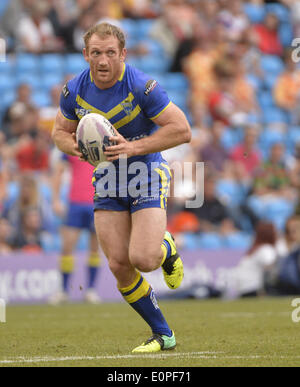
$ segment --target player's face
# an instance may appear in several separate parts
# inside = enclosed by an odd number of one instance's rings
[[[88,47],[82,51],[86,60],[90,65],[92,76],[96,85],[103,90],[113,86],[121,76],[123,69],[123,65],[126,55],[126,49],[121,50],[120,48],[118,39],[113,36],[109,36],[103,39],[95,34],[91,37]]]

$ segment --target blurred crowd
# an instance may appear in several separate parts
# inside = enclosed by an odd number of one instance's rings
[[[205,185],[195,172],[184,180],[182,187],[176,187],[181,197],[169,197],[169,229],[176,235],[178,243],[185,248],[236,248],[247,251],[252,244],[257,226],[264,220],[274,225],[279,240],[284,239],[291,223],[299,225],[300,153],[300,67],[297,63],[297,47],[291,43],[300,34],[300,0],[284,0],[276,2],[228,0],[1,0],[0,15],[0,36],[6,40],[8,63],[22,66],[28,58],[53,58],[53,54],[59,54],[61,59],[73,54],[76,59],[83,48],[82,34],[93,24],[103,20],[120,25],[126,32],[128,44],[128,62],[155,76],[172,98],[186,113],[191,123],[193,134],[192,142],[163,153],[172,167],[172,162],[204,163]],[[60,249],[59,229],[62,215],[53,209],[52,181],[54,165],[61,156],[51,141],[51,130],[58,107],[62,85],[76,73],[67,65],[60,82],[51,84],[46,102],[40,97],[42,85],[36,85],[21,74],[16,83],[13,99],[5,97],[12,91],[4,86],[8,72],[6,63],[0,63],[0,90],[6,104],[2,108],[0,125],[0,255],[16,250],[29,251],[55,251]],[[200,190],[204,195],[204,205],[199,208],[187,208],[186,201],[192,199]],[[60,196],[67,207],[68,174]],[[299,233],[294,232],[293,246],[300,243]]]

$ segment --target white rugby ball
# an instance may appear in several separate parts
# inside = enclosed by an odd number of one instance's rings
[[[110,122],[103,116],[99,114],[95,113],[91,113],[84,116],[80,121],[77,128],[76,135],[76,139],[80,149],[86,161],[92,165],[96,167],[102,162],[107,161],[106,157],[103,152],[104,152],[103,146],[107,146],[112,145],[109,141],[109,137],[115,136],[115,130]]]

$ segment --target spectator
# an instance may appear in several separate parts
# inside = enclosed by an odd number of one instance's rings
[[[163,4],[161,17],[155,21],[150,32],[150,36],[161,43],[164,48],[165,52],[169,57],[174,58],[179,43],[192,36],[194,21],[197,17],[191,5],[182,1],[176,2],[168,1]],[[181,18],[177,18],[179,14]]]
[[[37,182],[30,174],[22,174],[19,178],[19,192],[17,198],[11,197],[5,197],[3,215],[15,229],[19,229],[21,226],[21,221],[23,214],[27,209],[32,208],[38,209],[40,214],[41,222],[42,229],[46,231],[53,231],[53,216],[50,204],[47,202],[40,192]]]
[[[82,11],[79,15],[74,24],[69,27],[68,32],[68,37],[67,39],[69,50],[77,52],[81,52],[84,47],[84,43],[83,36],[87,29],[97,21],[97,18],[93,11],[93,8],[87,8]]]
[[[223,9],[218,15],[218,21],[224,25],[226,34],[231,41],[238,41],[246,30],[248,30],[249,26],[249,22],[242,8],[242,2],[239,0],[231,0],[226,2],[226,9]]]
[[[242,78],[237,70],[239,68],[239,64],[233,62],[233,60],[227,56],[216,62],[214,66],[214,71],[216,82],[214,91],[210,94],[208,104],[210,113],[213,119],[222,121],[227,126],[233,126],[233,127],[246,125],[247,119],[247,114],[255,107],[254,92],[250,85]]]
[[[287,256],[298,248],[299,248],[300,242],[300,220],[299,216],[293,216],[287,220],[285,228],[284,233],[279,239],[276,246],[279,258],[283,259],[287,257]]]
[[[275,198],[284,198],[287,200],[291,200],[295,201],[296,198],[295,191],[291,186],[289,172],[284,161],[285,151],[285,147],[280,143],[276,143],[271,149],[270,156],[268,160],[261,165],[256,174],[254,181],[254,193],[262,198],[264,197],[267,199],[271,200]]]
[[[207,170],[212,174],[216,175],[220,178],[224,178],[232,176],[231,173],[232,168],[229,160],[229,156],[227,152],[224,148],[221,142],[222,136],[224,132],[224,123],[215,120],[212,127],[210,132],[211,136],[210,142],[204,146],[200,150],[198,160],[203,161]]]
[[[261,165],[262,157],[257,147],[258,131],[254,126],[248,126],[245,131],[244,138],[243,142],[237,146],[232,150],[230,154],[230,158],[234,164],[234,169],[238,180],[246,182],[252,181],[253,178],[257,169]]]
[[[235,276],[234,274],[236,290],[239,297],[254,297],[264,293],[264,278],[266,271],[270,270],[276,259],[276,251],[277,233],[273,224],[265,222],[260,222],[257,226],[253,245],[244,257],[240,263],[235,269]]]
[[[236,230],[234,224],[226,208],[219,200],[216,196],[216,180],[214,176],[209,176],[205,178],[204,193],[204,202],[203,206],[198,208],[192,209],[187,209],[187,211],[192,213],[196,215],[199,221],[199,232],[215,232],[223,234],[228,234]]]
[[[65,41],[65,36],[67,31],[69,27],[74,21],[76,17],[76,12],[75,14],[73,3],[68,0],[47,0],[49,5],[49,9],[47,17],[51,24],[54,30],[54,34],[62,40]]]
[[[292,186],[299,190],[300,190],[300,142],[298,142],[295,147],[295,152],[293,157],[291,161],[290,162],[290,175]]]
[[[241,67],[246,75],[249,74],[257,76],[259,79],[263,79],[264,74],[261,65],[261,53],[257,48],[255,44],[255,39],[253,33],[250,32],[252,31],[248,31],[243,34],[237,42],[233,45],[232,49],[232,53],[234,60],[238,63],[240,63]]]
[[[14,101],[11,106],[9,106],[4,114],[3,123],[4,128],[3,129],[8,137],[10,137],[9,133],[12,122],[16,117],[16,116],[20,116],[24,115],[27,108],[33,108],[34,106],[31,100],[32,91],[29,84],[23,83],[18,86],[17,91],[16,99]]]
[[[197,111],[202,110],[205,115],[205,106],[207,105],[209,96],[215,86],[214,64],[219,57],[219,53],[212,44],[209,36],[197,26],[198,33],[195,32],[193,43],[193,48],[191,52],[184,60],[185,61],[179,63],[180,67],[182,65],[184,71],[190,83],[191,94],[190,95],[190,105],[194,118],[197,116]],[[174,62],[173,66],[175,66]]]
[[[56,305],[68,301],[69,297],[70,283],[74,269],[74,254],[81,232],[85,230],[89,233],[89,244],[87,264],[87,284],[85,294],[85,301],[95,304],[100,302],[96,289],[96,283],[101,267],[101,259],[99,255],[99,248],[94,225],[93,198],[93,186],[90,184],[93,172],[93,168],[90,164],[81,162],[78,158],[62,154],[60,160],[56,163],[53,175],[53,207],[54,211],[59,217],[63,217],[63,226],[61,227],[62,247],[60,263],[60,268],[62,280],[62,289],[57,293],[51,296],[49,302]],[[67,204],[62,202],[60,194],[62,185],[66,171],[70,174],[70,191]]]
[[[263,23],[259,24],[254,27],[254,31],[258,47],[263,54],[275,55],[280,56],[283,54],[283,47],[280,40],[278,31],[279,29],[279,20],[276,14],[268,13],[265,17]]]
[[[47,1],[43,0],[39,0],[34,2],[32,6],[28,10],[28,15],[23,15],[17,27],[17,36],[22,50],[32,53],[39,54],[37,53],[59,52],[63,50],[63,42],[56,37],[51,22],[46,17],[50,9]]]
[[[5,200],[6,194],[6,188],[8,180],[7,172],[5,164],[4,155],[4,148],[6,147],[5,140],[5,136],[0,130],[0,214],[2,213],[3,207],[2,209],[4,198]]]
[[[292,56],[292,49],[286,49],[284,55],[284,59],[285,69],[283,73],[279,77],[274,87],[274,99],[277,105],[288,112],[293,113],[294,119],[294,123],[297,125],[300,121],[299,101],[300,91],[300,70],[297,65]]]
[[[12,239],[11,244],[13,249],[20,250],[27,253],[36,253],[41,252],[42,248],[41,235],[42,230],[40,213],[37,208],[33,207],[29,207],[21,214],[20,225]]]
[[[59,104],[62,87],[61,85],[56,85],[51,88],[50,94],[51,100],[51,105],[46,107],[43,107],[39,109],[39,121],[38,125],[39,129],[43,130],[50,134],[54,125],[55,118],[59,107]]]
[[[8,221],[4,218],[0,218],[0,256],[9,254],[12,250],[10,242],[10,238],[12,233],[12,228]]]
[[[28,137],[22,139],[18,144],[16,148],[16,157],[17,165],[20,171],[25,172],[37,172],[46,173],[49,169],[49,134],[41,131],[36,131],[31,133]]]

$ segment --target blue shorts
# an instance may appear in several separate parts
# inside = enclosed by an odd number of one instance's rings
[[[113,169],[109,171],[110,166],[103,168],[99,167],[95,170],[93,178],[93,184],[95,188],[94,205],[94,210],[128,211],[132,213],[145,208],[159,208],[166,209],[167,205],[167,198],[169,190],[171,177],[171,172],[169,167],[166,162],[155,162],[150,164],[144,164],[145,168],[134,173],[123,173],[119,170]]]
[[[69,205],[68,212],[64,224],[65,226],[75,228],[82,229],[86,229],[91,232],[95,232],[94,219],[94,213],[92,204],[83,204],[71,202]]]

